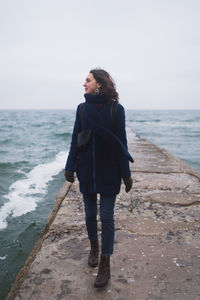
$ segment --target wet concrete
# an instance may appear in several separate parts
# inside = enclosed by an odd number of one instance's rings
[[[41,238],[33,250],[25,266],[19,274],[7,300],[16,299],[48,299],[91,300],[95,299],[138,300],[193,300],[200,299],[200,226],[199,222],[200,210],[200,174],[171,154],[144,139],[136,138],[132,132],[128,130],[129,150],[135,159],[135,163],[131,165],[132,176],[134,180],[133,189],[126,195],[123,184],[120,193],[117,198],[115,213],[115,251],[111,258],[111,279],[107,287],[97,290],[93,288],[93,284],[97,270],[88,267],[87,262],[89,247],[84,220],[83,204],[77,181],[72,185],[64,184],[56,200],[56,207],[48,219],[46,228]]]

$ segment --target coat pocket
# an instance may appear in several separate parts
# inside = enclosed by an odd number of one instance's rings
[[[91,129],[87,129],[83,131],[81,131],[81,132],[77,134],[77,148],[82,151],[86,151],[89,145],[89,143],[91,139],[92,134],[92,130]]]

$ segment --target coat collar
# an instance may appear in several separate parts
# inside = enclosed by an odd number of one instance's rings
[[[88,94],[84,94],[85,99],[87,103],[100,104],[107,103],[109,101],[108,98],[107,99],[105,95],[97,94],[99,95]]]

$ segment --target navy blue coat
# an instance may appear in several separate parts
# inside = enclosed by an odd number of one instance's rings
[[[80,119],[80,108],[81,104],[79,104],[76,113],[76,118],[73,131],[71,145],[65,168],[67,170],[76,171],[80,186],[80,192],[84,194],[98,193],[111,194],[119,194],[122,178],[131,176],[129,165],[129,159],[117,146],[117,144],[109,143],[108,136],[106,141],[101,133],[95,130],[95,124],[93,129],[92,125],[88,123],[86,107],[84,108]],[[89,100],[89,108],[100,117],[105,130],[107,130],[118,137],[126,152],[127,146],[127,142],[125,126],[125,112],[122,105],[118,104],[115,117],[114,129],[111,118],[111,104],[103,95],[91,95],[85,94],[86,102],[85,107]],[[77,134],[83,130],[87,129],[92,127],[92,136],[88,147],[86,151],[81,151],[77,149]],[[99,107],[104,103],[104,110],[99,112]]]

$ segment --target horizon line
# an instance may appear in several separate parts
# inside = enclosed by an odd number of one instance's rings
[[[76,110],[76,106],[75,108],[0,108],[0,111],[11,111],[15,110],[21,111],[19,110],[34,111],[39,110],[44,111],[46,110],[51,111],[55,110],[59,111],[64,110]],[[125,110],[178,110],[182,111],[187,110],[200,110],[200,108],[126,108],[125,106]]]

